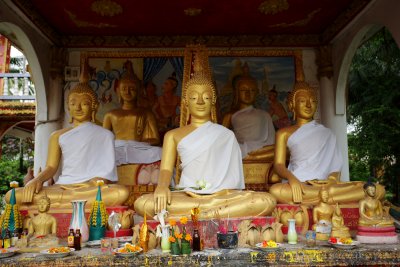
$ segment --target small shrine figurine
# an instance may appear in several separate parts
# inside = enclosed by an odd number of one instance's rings
[[[364,185],[365,198],[359,201],[359,211],[360,215],[359,222],[359,226],[370,226],[379,227],[392,226],[394,225],[394,221],[389,214],[385,214],[383,210],[382,204],[380,200],[376,198],[376,186],[373,182],[369,182]]]
[[[31,248],[31,252],[35,250],[35,248],[40,249],[57,246],[59,241],[56,235],[57,227],[57,223],[56,219],[52,215],[48,214],[49,208],[50,210],[51,200],[46,196],[42,196],[38,201],[37,207],[39,214],[30,219],[28,226],[28,248]]]
[[[363,243],[370,243],[374,244],[381,243],[398,243],[398,237],[396,231],[395,233],[394,221],[388,213],[387,210],[385,211],[380,200],[376,197],[376,185],[371,182],[364,183],[365,198],[359,201],[359,214],[360,214],[357,231],[357,240]]]
[[[322,187],[319,194],[321,202],[313,208],[313,219],[314,223],[313,228],[316,232],[316,240],[328,240],[330,236],[332,227],[332,216],[334,212],[334,208],[328,203],[329,199],[329,193],[326,187]]]
[[[350,233],[349,228],[344,225],[344,220],[342,215],[341,210],[338,203],[337,202],[336,207],[334,213],[332,217],[332,226],[331,237],[340,238],[349,238],[351,237]]]

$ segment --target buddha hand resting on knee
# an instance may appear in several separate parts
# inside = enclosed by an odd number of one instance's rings
[[[329,193],[330,198],[329,203],[341,203],[358,201],[364,197],[363,182],[339,182],[340,173],[342,166],[342,155],[338,148],[336,138],[331,130],[313,120],[317,107],[317,99],[316,94],[312,88],[305,82],[297,82],[293,91],[289,94],[288,99],[289,109],[293,112],[296,124],[279,130],[276,135],[274,169],[279,176],[288,181],[288,183],[275,184],[270,188],[270,192],[276,197],[279,203],[294,203],[317,204],[319,201],[319,191],[322,186],[326,187]],[[385,190],[380,184],[377,188],[378,198],[383,198]],[[286,168],[287,152],[289,148],[290,156],[289,166]]]
[[[111,132],[93,123],[98,105],[97,97],[84,78],[85,72],[83,71],[80,83],[75,86],[69,93],[67,100],[72,126],[67,128],[56,131],[51,135],[48,148],[48,157],[45,169],[22,188],[16,190],[17,201],[24,208],[28,208],[32,205],[36,205],[43,195],[47,195],[51,202],[53,207],[60,208],[71,208],[71,200],[87,199],[89,204],[94,201],[97,192],[96,179],[103,179],[109,184],[102,189],[103,200],[106,206],[122,205],[127,199],[129,194],[128,189],[124,186],[110,183],[118,181],[115,166],[114,137]],[[56,173],[60,164],[62,165],[61,173],[55,185],[43,187],[43,183],[51,179]],[[5,198],[9,201],[10,191]]]

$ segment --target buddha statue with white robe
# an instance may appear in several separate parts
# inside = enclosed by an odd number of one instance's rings
[[[241,151],[233,132],[226,128],[216,123],[216,93],[208,68],[208,61],[208,57],[202,58],[197,54],[195,59],[194,74],[184,87],[182,99],[184,108],[181,114],[187,124],[167,132],[164,139],[159,181],[158,185],[154,193],[141,196],[135,203],[135,211],[141,215],[146,214],[152,216],[165,208],[171,216],[189,215],[192,208],[197,207],[201,210],[199,218],[213,218],[217,212],[221,217],[233,217],[267,215],[271,213],[276,204],[275,198],[270,193],[246,191],[241,191],[244,187]],[[169,188],[176,161],[180,157],[181,176],[177,187],[183,190],[179,192],[171,192]]]
[[[320,202],[319,193],[321,186],[326,186],[330,196],[329,203],[340,203],[357,202],[364,197],[363,182],[339,182],[342,165],[342,155],[338,148],[336,138],[331,130],[316,122],[313,118],[317,108],[317,99],[316,94],[312,88],[305,82],[297,82],[293,91],[289,94],[288,99],[289,109],[293,112],[296,123],[291,126],[280,129],[276,135],[274,167],[275,172],[282,178],[289,182],[274,184],[270,189],[270,193],[276,197],[279,203],[292,203],[316,204]],[[385,190],[383,186],[377,184],[377,198],[380,199],[384,197]],[[287,153],[288,148],[291,156],[288,167],[286,167]]]
[[[31,180],[22,188],[16,190],[17,203],[21,205],[21,209],[26,209],[36,204],[45,195],[50,199],[53,208],[63,208],[72,209],[70,202],[74,200],[86,199],[89,206],[94,201],[97,193],[96,181],[101,178],[106,184],[102,189],[103,200],[106,206],[114,206],[121,205],[128,199],[129,191],[125,186],[112,183],[118,181],[115,165],[114,140],[113,133],[99,126],[94,123],[98,104],[97,96],[88,84],[88,79],[85,69],[82,73],[80,81],[70,92],[67,99],[67,104],[72,126],[53,132],[49,140],[48,155],[46,166],[35,178]],[[57,171],[61,165],[61,173],[54,185],[43,187],[43,183],[53,178]],[[6,196],[6,200],[9,201],[10,191]]]
[[[275,130],[271,117],[268,112],[258,109],[253,106],[255,102],[258,89],[256,80],[250,76],[247,64],[244,65],[244,74],[237,79],[235,88],[237,88],[232,111],[225,115],[222,124],[226,127],[233,130],[241,148],[242,156],[244,160],[264,160],[268,159],[272,161],[274,156]]]

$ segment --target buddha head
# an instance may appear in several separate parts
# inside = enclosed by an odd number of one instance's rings
[[[268,96],[268,100],[272,103],[276,102],[278,95],[278,93],[275,88],[275,84],[274,86],[270,91],[269,89]]]
[[[294,119],[300,118],[308,120],[312,120],[317,108],[317,96],[315,90],[310,87],[307,82],[296,82],[294,89],[289,93],[288,98],[288,104],[289,110],[293,113]]]
[[[79,83],[69,92],[67,99],[67,103],[68,109],[70,116],[70,123],[78,122],[79,123],[90,121],[95,122],[95,117],[98,107],[98,103],[97,96],[88,83],[88,79],[81,78]]]
[[[48,211],[50,207],[51,200],[45,195],[38,200],[37,206],[39,213],[44,213]]]
[[[182,96],[182,101],[185,108],[185,112],[183,112],[182,116],[187,115],[185,116],[186,120],[184,124],[185,126],[190,119],[190,116],[193,116],[201,118],[209,118],[213,122],[217,122],[216,113],[216,99],[217,99],[215,87],[213,83],[209,74],[208,64],[204,63],[205,59],[195,57],[194,72],[192,76],[186,84],[183,91]]]
[[[169,92],[167,93],[173,92],[174,94],[178,85],[178,81],[176,77],[176,73],[175,72],[165,80],[162,86],[163,93]]]
[[[125,102],[133,102],[135,105],[138,97],[138,91],[140,87],[140,82],[138,78],[136,76],[133,70],[133,66],[131,61],[127,60],[122,67],[126,70],[125,71],[121,76],[121,77],[117,82],[117,92],[119,100],[119,101],[122,105]]]
[[[240,104],[243,104],[247,106],[254,104],[257,94],[258,90],[257,81],[251,76],[249,72],[249,68],[247,63],[245,63],[243,67],[243,75],[238,76],[234,81],[233,80],[235,90],[235,94],[233,102],[233,109],[239,109]]]
[[[372,182],[368,182],[364,184],[363,188],[366,195],[370,197],[375,197],[376,193],[376,185]]]
[[[319,197],[322,203],[327,203],[329,199],[329,192],[327,188],[326,187],[322,187],[319,192]]]

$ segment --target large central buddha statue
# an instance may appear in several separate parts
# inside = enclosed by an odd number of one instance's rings
[[[158,145],[160,140],[154,115],[151,111],[138,107],[137,103],[138,97],[139,81],[134,73],[131,60],[124,63],[125,68],[125,72],[118,82],[117,91],[122,107],[106,113],[103,123],[103,127],[113,132],[115,136],[116,161],[117,165],[128,164],[145,164],[155,162],[161,160],[161,148],[152,145]]]
[[[94,123],[98,104],[97,96],[88,84],[88,76],[84,67],[80,81],[70,92],[67,99],[68,110],[70,115],[72,126],[53,132],[49,140],[47,164],[44,170],[22,188],[16,191],[17,202],[22,205],[21,209],[26,209],[33,205],[38,204],[39,200],[46,196],[50,199],[53,208],[71,208],[71,201],[75,200],[86,199],[89,205],[94,201],[97,193],[96,181],[101,178],[108,184],[102,188],[102,195],[106,206],[114,206],[121,205],[128,199],[129,191],[125,186],[111,183],[118,181],[115,165],[114,136],[110,131],[99,126]],[[56,173],[61,164],[61,173],[53,186],[43,186],[43,183],[51,179]],[[9,202],[10,191],[5,198]]]
[[[274,149],[273,145],[275,142],[275,129],[271,117],[268,112],[254,107],[256,96],[258,91],[257,82],[254,78],[250,76],[247,62],[243,68],[243,74],[237,79],[235,88],[236,88],[235,98],[231,112],[225,115],[222,123],[224,126],[233,130],[241,148],[242,156],[244,160],[250,159],[273,159]]]
[[[317,99],[315,91],[305,82],[296,82],[294,90],[288,95],[288,103],[290,111],[294,113],[295,125],[283,128],[278,131],[276,135],[274,170],[279,176],[288,181],[288,183],[281,183],[273,185],[270,189],[270,193],[276,197],[279,203],[296,203],[315,204],[319,203],[319,192],[322,186],[326,187],[329,193],[330,198],[328,203],[342,203],[358,201],[364,197],[363,182],[340,182],[339,179],[343,161],[341,153],[338,148],[335,136],[331,130],[316,122],[313,118],[317,108]],[[377,184],[377,198],[380,199],[384,197],[385,190],[383,186]],[[290,159],[288,167],[286,167],[287,153],[287,148],[290,153]]]
[[[192,208],[199,207],[201,211],[200,218],[214,218],[216,211],[222,217],[232,217],[266,215],[271,213],[276,204],[275,198],[270,193],[246,191],[241,191],[244,187],[241,151],[233,132],[226,128],[216,123],[216,93],[208,67],[208,58],[202,54],[196,54],[194,70],[194,74],[184,86],[183,95],[183,108],[182,113],[185,123],[179,128],[168,131],[164,139],[159,181],[158,185],[154,193],[141,196],[135,203],[135,211],[141,215],[145,213],[152,216],[165,208],[171,216],[189,215]],[[177,187],[184,190],[179,192],[171,192],[169,187],[178,155],[180,159],[181,176]]]

